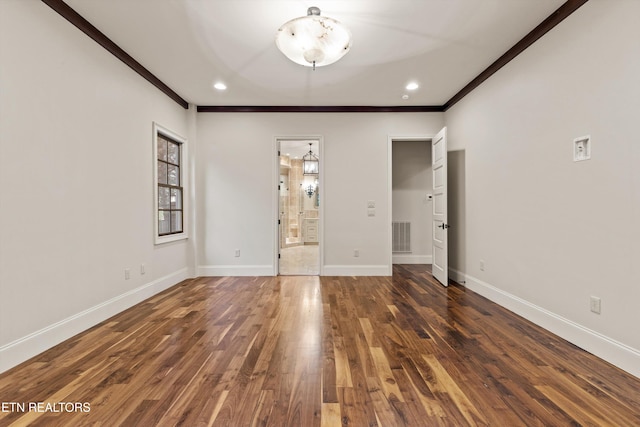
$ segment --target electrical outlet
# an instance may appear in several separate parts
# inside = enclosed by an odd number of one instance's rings
[[[354,257],[359,257],[360,254],[359,249],[354,249],[353,254]]]
[[[240,251],[241,250],[237,249],[235,251],[235,257],[240,257]]]
[[[479,267],[481,271],[485,271],[485,262],[484,260],[480,260],[480,262]]]
[[[590,308],[591,312],[598,314],[601,314],[601,300],[599,297],[591,296],[590,299]]]
[[[124,272],[124,276],[125,280],[129,280],[130,278],[130,269],[125,269]]]

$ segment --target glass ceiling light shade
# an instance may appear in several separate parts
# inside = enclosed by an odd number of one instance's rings
[[[291,60],[298,64],[312,67],[329,65],[339,60],[351,49],[351,32],[339,22],[331,18],[320,16],[320,9],[316,7],[310,7],[307,12],[307,16],[294,19],[283,24],[278,30],[276,37],[276,44],[280,51]]]

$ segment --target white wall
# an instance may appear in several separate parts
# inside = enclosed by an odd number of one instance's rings
[[[433,202],[426,197],[427,193],[432,193],[431,142],[424,140],[400,140],[392,141],[392,221],[411,221],[411,254],[394,254],[392,263],[430,264],[432,260],[432,230]]]
[[[274,153],[275,136],[323,136],[323,182],[321,200],[324,211],[324,275],[355,274],[388,274],[390,266],[389,218],[388,135],[434,135],[443,125],[443,113],[199,113],[198,120],[197,198],[200,202],[197,210],[199,243],[199,275],[235,274],[272,274],[275,247],[274,232],[276,207],[274,192],[276,180]],[[367,200],[376,201],[376,217],[367,216]],[[234,249],[241,249],[241,258],[234,257]],[[360,258],[353,257],[353,249],[360,249]]]
[[[561,335],[578,345],[640,376],[640,335],[637,330],[640,292],[640,149],[638,122],[640,107],[640,28],[637,24],[640,8],[638,0],[592,0],[585,5],[456,105],[445,114],[451,149],[466,149],[466,263],[467,285]],[[591,160],[577,163],[572,162],[572,139],[591,134],[593,146]],[[590,295],[602,298],[602,312],[599,316],[589,311]],[[485,261],[485,271],[478,268],[481,260]]]
[[[0,372],[188,276],[189,256],[188,240],[157,247],[153,244],[153,195],[152,122],[156,121],[179,134],[190,136],[189,113],[155,88],[40,1],[1,0],[0,5],[0,291]],[[124,268],[131,268],[131,280],[124,280]],[[140,275],[140,264],[146,265],[146,274]]]

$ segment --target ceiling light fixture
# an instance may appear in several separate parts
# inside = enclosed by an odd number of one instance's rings
[[[312,67],[329,65],[341,59],[350,49],[352,43],[350,31],[339,22],[331,18],[320,16],[321,10],[317,7],[308,7],[307,16],[296,18],[285,23],[278,29],[276,37],[276,44],[280,51],[292,61],[298,64]]]
[[[414,82],[411,82],[406,85],[406,89],[411,91],[414,90],[418,89],[419,87],[418,83]]]
[[[319,174],[319,161],[318,157],[312,151],[312,143],[309,143],[309,152],[303,156],[303,175],[315,175]]]
[[[218,82],[214,84],[214,88],[220,91],[223,91],[227,89],[227,87],[224,83],[220,82]]]

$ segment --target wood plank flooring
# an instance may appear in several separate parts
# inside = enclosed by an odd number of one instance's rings
[[[341,426],[631,426],[640,425],[640,381],[460,286],[443,287],[436,283],[425,266],[394,266],[394,277],[252,277],[200,278],[184,282],[0,375],[0,426],[27,426]],[[41,403],[40,410],[29,410],[29,404]]]

